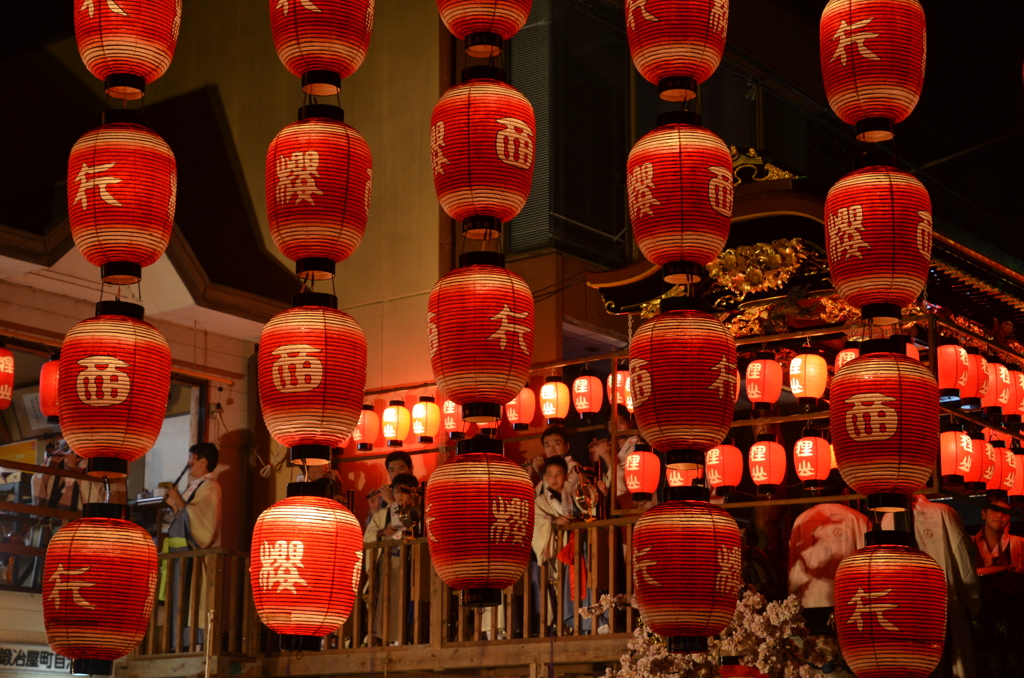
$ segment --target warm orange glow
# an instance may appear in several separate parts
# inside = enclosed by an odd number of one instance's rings
[[[403,400],[392,400],[384,411],[382,418],[383,435],[389,447],[401,447],[404,441],[409,435],[411,420],[410,412],[405,406]]]
[[[624,370],[618,370],[613,374],[608,376],[606,383],[609,402],[618,405],[626,405],[626,383],[629,376],[629,372]]]
[[[446,399],[442,405],[442,423],[444,431],[448,433],[453,439],[459,439],[464,435],[465,429],[465,424],[462,418],[462,408],[453,401]]]
[[[48,417],[59,417],[57,395],[57,390],[59,366],[59,360],[52,359],[43,364],[40,373],[39,404],[42,414]]]
[[[517,396],[505,405],[505,412],[506,418],[512,425],[514,431],[524,431],[529,429],[530,423],[534,417],[536,409],[536,396],[532,389],[526,385]]]
[[[440,425],[441,414],[439,406],[435,402],[434,398],[430,396],[421,396],[412,409],[412,429],[417,438],[417,443],[434,444]]]
[[[572,390],[574,407],[581,415],[599,412],[603,403],[603,397],[602,393],[601,382],[599,378],[591,375],[587,375],[576,378],[573,383]]]
[[[549,424],[559,423],[568,415],[570,399],[568,386],[557,377],[549,377],[540,390],[541,411],[546,418]]]
[[[799,398],[820,399],[825,392],[828,381],[827,363],[821,355],[807,353],[795,356],[790,362],[790,387],[793,395]]]
[[[367,451],[372,450],[380,432],[380,420],[373,408],[372,404],[364,404],[357,425],[352,434],[352,439],[357,443],[356,449],[360,451]]]

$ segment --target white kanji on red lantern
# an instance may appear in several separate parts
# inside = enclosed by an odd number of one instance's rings
[[[878,393],[856,394],[845,401],[853,407],[847,412],[845,423],[848,436],[858,442],[867,442],[887,440],[895,435],[898,425],[898,411],[885,403],[896,401],[896,398]]]
[[[74,603],[86,609],[96,609],[95,605],[88,602],[82,594],[81,589],[94,586],[96,582],[89,582],[83,579],[72,579],[83,575],[92,568],[88,567],[66,570],[63,564],[59,564],[55,572],[48,579],[55,582],[54,586],[47,599],[54,602],[54,607],[59,609],[61,601],[61,591],[70,592]]]
[[[506,127],[498,131],[496,137],[496,150],[498,158],[504,163],[522,169],[528,169],[533,165],[534,147],[533,138],[534,132],[526,122],[516,118],[508,117],[498,119],[497,123]]]
[[[734,396],[736,378],[736,373],[735,366],[731,365],[723,354],[721,360],[711,369],[718,372],[718,376],[707,388],[707,390],[717,390],[720,399],[725,399],[727,395],[731,400]]]
[[[714,32],[724,37],[727,31],[728,13],[729,7],[728,0],[714,0],[710,12],[709,22],[710,26]]]
[[[865,592],[863,588],[858,588],[857,592],[846,604],[856,606],[847,623],[855,623],[859,632],[863,631],[864,621],[862,615],[869,615],[874,614],[879,625],[890,631],[899,631],[899,629],[882,615],[888,611],[897,609],[898,605],[894,603],[874,602],[868,604],[864,601],[875,601],[883,598],[891,592],[891,588],[871,593]]]
[[[313,12],[322,12],[314,3],[313,0],[298,0],[299,6]],[[278,0],[278,3],[275,9],[282,9],[283,14],[287,15],[291,6],[292,0]]]
[[[431,127],[430,141],[431,159],[434,174],[444,174],[444,165],[450,162],[443,154],[442,148],[445,146],[444,137],[445,126],[443,121],[439,121]]]
[[[741,552],[739,547],[723,547],[719,549],[717,558],[719,569],[716,575],[716,582],[715,587],[718,593],[735,596],[741,584]]]
[[[838,58],[843,66],[847,66],[848,60],[847,48],[851,46],[855,47],[860,56],[870,60],[879,61],[880,57],[873,53],[865,43],[866,40],[877,38],[880,34],[872,32],[866,28],[873,19],[873,17],[849,24],[843,19],[832,40],[838,42],[836,50],[832,58],[832,62]]]
[[[921,222],[917,225],[916,242],[919,251],[925,259],[930,260],[931,256],[933,232],[932,216],[930,212],[922,210],[916,213],[921,218]]]
[[[299,571],[303,566],[302,561],[304,550],[304,545],[302,541],[289,541],[280,540],[272,544],[265,542],[260,546],[260,557],[262,565],[259,575],[259,585],[264,591],[276,588],[275,594],[287,590],[297,594],[296,584],[308,586],[307,582],[299,576]]]
[[[708,168],[712,175],[708,187],[708,194],[711,207],[720,214],[731,218],[733,212],[734,194],[733,175],[731,170],[720,166],[713,166]]]
[[[122,182],[121,178],[110,176],[96,176],[111,169],[115,166],[117,162],[111,162],[102,165],[98,165],[90,168],[87,164],[83,164],[76,178],[78,189],[71,205],[81,204],[82,210],[86,210],[88,206],[88,200],[87,189],[96,188],[100,199],[110,205],[118,207],[124,206],[108,191],[107,186]]]
[[[315,150],[309,150],[304,153],[300,151],[293,152],[290,156],[281,156],[277,159],[276,166],[278,181],[275,191],[276,199],[278,204],[284,204],[290,201],[294,196],[294,204],[304,201],[314,204],[313,195],[324,195],[323,191],[317,188],[314,180],[319,177],[318,169],[319,165],[319,153]]]
[[[79,400],[83,403],[95,407],[103,407],[121,404],[129,397],[131,385],[129,375],[121,370],[130,367],[128,363],[111,356],[90,356],[76,362],[86,368],[77,376],[76,389]]]
[[[114,0],[105,0],[105,6],[114,14],[127,17],[128,13]],[[83,1],[78,11],[88,11],[90,19],[94,17],[95,8],[95,0],[83,0]],[[104,1],[101,0],[101,7]]]
[[[643,215],[655,216],[651,207],[662,204],[653,195],[652,189],[657,188],[653,182],[653,164],[648,162],[639,165],[633,169],[627,180],[627,199],[630,218],[633,222]]]
[[[488,340],[498,339],[501,350],[506,350],[507,342],[507,334],[510,332],[515,333],[518,340],[519,348],[529,356],[530,353],[523,335],[531,331],[529,327],[515,323],[514,319],[524,319],[529,317],[529,312],[514,313],[506,303],[500,312],[490,319],[500,321],[500,326],[493,334],[487,337]],[[436,336],[436,326],[434,331]]]
[[[318,387],[323,379],[323,363],[318,359],[308,354],[317,353],[321,350],[306,344],[289,344],[278,348],[271,353],[279,357],[272,367],[272,376],[274,385],[281,393],[298,393],[310,391]]]
[[[626,9],[627,22],[630,30],[634,30],[636,24],[635,13],[638,9],[641,17],[646,20],[655,22],[660,21],[646,7],[647,0],[626,0],[627,4]]]
[[[632,358],[629,363],[629,370],[630,392],[632,399],[632,405],[634,409],[644,404],[651,394],[651,375],[649,371],[643,368],[647,365],[648,361],[638,358]]]
[[[490,527],[489,540],[493,543],[501,543],[507,541],[513,543],[525,544],[529,522],[529,514],[534,508],[527,502],[519,498],[513,498],[508,500],[501,496],[494,498],[491,504],[491,511],[495,521]]]
[[[829,257],[836,260],[845,260],[852,257],[863,258],[862,249],[871,249],[870,245],[863,239],[861,232],[864,231],[862,206],[854,205],[847,208],[840,208],[833,214],[827,216],[826,221],[829,232],[830,246]]]
[[[658,564],[658,561],[651,559],[641,560],[650,552],[653,547],[646,547],[635,552],[634,559],[634,578],[638,580],[642,576],[647,584],[653,586],[662,586],[659,582],[655,580],[647,569]]]

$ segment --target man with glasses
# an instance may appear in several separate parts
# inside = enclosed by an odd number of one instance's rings
[[[402,549],[394,547],[390,548],[383,547],[366,552],[366,568],[369,575],[376,567],[376,573],[370,577],[364,589],[364,601],[374,604],[372,634],[375,645],[381,643],[384,638],[383,628],[384,592],[386,587],[388,616],[387,641],[396,645],[405,640],[400,638],[401,616],[404,610],[407,616],[410,611],[407,602],[401,599],[402,583]],[[373,514],[364,534],[364,542],[370,544],[382,542],[398,544],[404,537],[412,537],[414,524],[418,521],[419,480],[409,473],[401,473],[393,477],[390,489],[394,500],[386,507],[380,509]]]

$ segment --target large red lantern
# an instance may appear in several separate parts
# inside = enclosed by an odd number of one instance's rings
[[[940,474],[944,482],[959,483],[973,483],[980,482],[983,466],[981,440],[975,440],[965,431],[955,428],[940,432]]]
[[[801,438],[796,442],[793,452],[793,462],[797,477],[802,481],[804,488],[814,491],[822,489],[831,471],[832,448],[830,444],[821,436],[821,432],[813,429],[805,429]]]
[[[270,231],[275,244],[285,256],[296,262],[296,272],[301,278],[326,279],[334,276],[336,263],[347,259],[357,248],[364,234],[368,216],[372,186],[372,159],[369,147],[357,131],[343,122],[344,114],[340,107],[323,104],[311,104],[300,109],[298,121],[287,126],[278,133],[268,148],[265,168],[266,202]]]
[[[1013,385],[1008,368],[998,359],[988,360],[987,367],[987,382],[988,386],[981,402],[986,417],[995,421],[1001,421],[1003,413],[1016,412],[1016,405],[1011,400]]]
[[[408,437],[411,426],[411,415],[403,400],[397,399],[389,401],[389,405],[384,411],[381,417],[381,422],[384,438],[388,447],[402,447],[405,439]]]
[[[723,510],[706,502],[682,500],[662,503],[646,511],[636,524],[633,534],[633,574],[636,599],[644,623],[654,632],[665,638],[669,652],[706,652],[708,638],[721,632],[732,619],[741,582],[741,556],[739,530],[733,518]],[[673,488],[673,491],[690,490],[694,488]]]
[[[348,618],[358,593],[363,557],[362,526],[349,510],[335,501],[322,496],[323,488],[311,483],[289,483],[286,497],[261,513],[253,529],[251,552],[250,579],[255,606],[260,619],[272,630],[281,635],[281,645],[284,650],[320,650],[320,638],[337,630]]]
[[[420,396],[419,400],[413,407],[411,412],[413,433],[417,436],[417,442],[421,444],[434,444],[440,425],[440,408],[436,403],[433,396]]]
[[[751,477],[760,494],[771,495],[777,492],[780,485],[784,484],[787,467],[786,460],[787,454],[782,445],[775,441],[775,436],[771,434],[762,434],[757,437],[757,442],[750,448],[748,460]]]
[[[709,314],[685,308],[692,300],[676,297],[661,300],[661,314],[641,325],[630,344],[630,373],[637,423],[642,436],[653,446],[665,454],[666,466],[684,469],[704,464],[706,451],[723,441],[732,424],[736,373],[736,351],[734,338],[722,323]]]
[[[60,351],[56,351],[40,369],[39,404],[40,411],[47,419],[47,423],[54,424],[59,423],[58,388]]]
[[[465,52],[470,56],[478,58],[488,58],[502,53],[504,41],[508,40],[518,32],[526,22],[530,12],[532,0],[437,0],[438,7],[441,19],[450,32],[465,43]]]
[[[815,402],[823,396],[828,383],[828,372],[827,363],[821,355],[814,353],[803,353],[795,356],[791,359],[789,367],[790,385],[791,392],[801,403],[810,404]]]
[[[601,380],[597,377],[590,375],[583,375],[574,380],[572,387],[573,404],[578,413],[583,416],[599,413],[603,404]],[[627,378],[629,372],[624,372]]]
[[[753,405],[754,410],[770,410],[781,396],[783,378],[782,367],[772,353],[759,352],[754,360],[749,363],[746,370],[745,388],[747,397]]]
[[[836,626],[842,657],[859,678],[927,678],[941,660],[946,629],[947,585],[944,571],[930,556],[910,546],[911,533],[887,531],[866,533],[867,547],[858,550],[842,559],[835,576],[834,590]]]
[[[725,50],[729,3],[722,0],[672,0],[674,1],[625,2],[627,36],[633,61],[641,75],[651,83],[657,85],[661,99],[677,102],[693,99],[697,93],[697,86],[708,78],[719,65]]]
[[[737,447],[727,444],[721,444],[707,451],[705,458],[705,470],[708,483],[718,496],[725,496],[734,492],[742,480],[744,466],[742,453]]]
[[[515,398],[506,403],[505,408],[505,413],[506,417],[511,424],[514,431],[525,431],[529,429],[530,423],[534,418],[536,407],[536,397],[532,389],[527,384],[519,393]]]
[[[546,418],[548,425],[562,424],[569,411],[570,401],[569,387],[557,376],[547,377],[540,391],[540,400],[542,413]]]
[[[86,0],[75,3],[75,31],[79,53],[88,70],[96,77],[104,81],[106,95],[119,99],[138,99],[144,95],[146,85],[156,80],[166,71],[173,57],[181,23],[182,0]]]
[[[280,60],[293,75],[302,77],[302,91],[315,96],[333,96],[339,92],[342,80],[355,72],[364,60],[369,46],[374,18],[374,0],[280,0],[270,0],[270,22],[275,47]]]
[[[902,353],[876,352],[865,341],[863,354],[846,365],[834,379],[831,392],[830,425],[837,462],[844,480],[856,491],[867,495],[869,508],[877,510],[905,510],[908,497],[927,483],[935,464],[938,445],[938,390],[936,380],[927,368]]]
[[[380,420],[374,409],[373,404],[363,404],[357,424],[351,435],[352,439],[357,443],[356,449],[360,451],[368,451],[372,450],[380,431]]]
[[[72,674],[77,675],[110,675],[113,671],[113,661],[130,653],[143,638],[150,624],[157,573],[157,554],[152,538],[143,528],[127,520],[128,506],[90,503],[84,505],[83,518],[70,522],[55,533],[48,545],[42,579],[42,602],[47,640],[53,652],[72,659]]]
[[[428,348],[434,375],[438,385],[448,398],[463,407],[462,417],[469,423],[500,420],[502,406],[517,395],[526,383],[531,362],[534,338],[534,304],[531,291],[520,276],[504,268],[504,256],[495,252],[468,252],[460,256],[460,267],[447,274],[434,285],[428,301]]]
[[[7,349],[1,341],[0,343],[0,411],[4,410],[10,407],[12,401],[15,373],[15,361],[13,353]]]
[[[632,498],[637,501],[646,501],[652,498],[660,483],[661,473],[661,463],[657,456],[651,452],[649,444],[643,442],[637,442],[634,447],[634,451],[627,455],[624,465],[624,479],[627,490],[632,494]]]
[[[940,402],[956,402],[960,400],[961,394],[960,390],[967,384],[969,363],[967,351],[958,344],[952,343],[939,345],[937,351],[938,373],[938,384],[940,391]]]
[[[82,136],[73,146],[68,162],[67,188],[69,225],[76,245],[88,262],[101,268],[101,277],[106,283],[129,284],[141,279],[141,269],[156,262],[166,249],[172,231],[177,189],[176,162],[172,150],[160,136],[140,123],[142,117],[134,110],[115,110],[104,113],[105,123]]]
[[[171,374],[171,356],[168,344],[157,329],[143,320],[143,307],[118,300],[97,303],[97,315],[78,324],[67,333],[61,350],[58,389],[60,417],[63,435],[76,454],[88,460],[88,473],[99,476],[120,477],[126,475],[129,463],[142,457],[155,443],[165,419]]]
[[[871,164],[842,177],[830,190],[825,201],[825,245],[832,281],[844,301],[861,309],[864,319],[873,319],[876,324],[891,324],[900,320],[900,310],[914,302],[925,288],[931,259],[932,231],[932,215],[929,194],[920,181],[911,174],[883,164]],[[861,163],[882,162],[872,156],[862,158]]]
[[[366,342],[361,327],[347,314],[337,310],[337,299],[333,295],[308,292],[293,296],[293,307],[274,316],[262,330],[258,354],[258,378],[261,408],[268,430],[280,444],[290,448],[292,462],[310,465],[329,464],[331,448],[339,447],[352,433],[362,412],[366,366]]]
[[[856,127],[857,138],[862,141],[877,142],[892,139],[895,124],[901,122],[912,112],[920,97],[925,76],[926,36],[924,12],[917,0],[830,0],[823,11],[820,23],[820,57],[826,95],[833,110],[843,121]]]
[[[983,398],[988,389],[988,361],[976,347],[968,347],[966,351],[968,360],[967,367],[967,378],[961,389],[961,409],[977,409],[981,407]]]
[[[659,115],[659,126],[640,139],[630,152],[627,164],[627,196],[629,213],[635,238],[644,256],[652,262],[662,266],[664,279],[675,284],[691,282],[702,277],[705,266],[720,254],[728,237],[733,209],[734,193],[731,155],[722,140],[710,131],[700,126],[700,117],[693,112],[675,111]]]
[[[518,90],[504,82],[504,70],[489,66],[472,66],[463,71],[462,83],[449,89],[435,105],[431,119],[430,147],[435,189],[442,207],[454,219],[462,221],[464,236],[474,239],[493,239],[500,235],[503,222],[511,221],[524,206],[530,191],[534,169],[536,122],[532,105]]]
[[[529,561],[534,524],[534,487],[524,469],[501,455],[502,446],[499,440],[478,437],[458,442],[458,456],[434,470],[426,490],[424,523],[431,560],[436,572],[449,587],[462,592],[462,605],[479,607],[500,605],[502,591],[516,582],[524,572]]]

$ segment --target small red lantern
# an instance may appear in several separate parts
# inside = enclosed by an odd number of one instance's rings
[[[828,381],[828,372],[827,363],[823,357],[815,353],[803,353],[795,356],[791,359],[789,367],[790,383],[791,392],[801,403],[812,404],[822,397],[827,387]]]
[[[707,638],[721,632],[732,619],[741,582],[741,555],[739,530],[733,518],[723,510],[703,501],[668,501],[646,511],[636,524],[633,535],[633,574],[637,603],[644,622],[654,632],[666,638],[668,652],[702,652],[707,650]]]
[[[0,343],[0,411],[4,410],[10,407],[12,401],[15,373],[15,361],[13,353],[7,349],[1,341]]]
[[[366,366],[366,342],[362,330],[352,317],[337,309],[337,298],[330,294],[307,292],[293,296],[293,307],[274,316],[264,327],[259,344],[258,359],[258,378],[261,408],[269,431],[280,444],[291,448],[291,460],[297,464],[320,465],[330,463],[330,448],[339,447],[354,429],[362,413]]]
[[[973,483],[980,482],[983,469],[981,441],[974,441],[968,433],[961,430],[944,430],[940,435],[940,471],[943,481],[952,483],[969,482]]]
[[[608,401],[617,405],[626,405],[626,399],[627,383],[629,380],[629,370],[616,370],[613,374],[609,374],[606,381]]]
[[[774,357],[773,353],[759,352],[754,360],[747,365],[745,385],[747,397],[753,405],[753,410],[770,410],[781,396],[783,377],[781,364]]]
[[[442,207],[454,219],[462,221],[464,237],[475,239],[492,239],[500,236],[503,222],[509,221],[521,211],[529,195],[534,169],[536,122],[532,105],[519,91],[504,82],[504,70],[490,66],[473,66],[463,70],[462,83],[451,87],[435,105],[431,120],[430,146],[435,189]]]
[[[1017,506],[1024,502],[1024,454],[1022,454],[1020,448],[1013,448],[1014,454],[1015,469],[1014,482],[1008,493],[1010,503]]]
[[[822,489],[831,471],[832,450],[830,445],[821,435],[820,431],[809,429],[805,429],[801,438],[795,444],[793,454],[793,461],[797,476],[803,483],[804,488],[814,491]]]
[[[380,428],[380,420],[374,409],[373,404],[363,404],[357,424],[352,434],[352,438],[357,443],[356,449],[360,451],[368,451],[372,450],[379,434]]]
[[[438,0],[438,7],[441,19],[452,34],[465,42],[465,51],[467,55],[477,58],[487,58],[499,55],[503,50],[503,43],[515,35],[525,24],[530,13],[532,0]]]
[[[381,418],[383,436],[387,442],[387,447],[402,447],[404,440],[408,437],[411,425],[411,415],[403,400],[391,400],[388,407],[384,411]]]
[[[433,396],[420,396],[419,400],[413,407],[411,412],[413,433],[418,436],[416,441],[421,444],[432,444],[440,426],[440,409]]]
[[[985,446],[986,464],[983,476],[986,486],[987,496],[991,499],[1007,499],[1009,491],[1013,488],[1015,481],[1016,467],[1015,456],[1012,450],[1008,448],[1003,440],[995,440]]]
[[[54,534],[48,545],[42,578],[42,602],[47,640],[54,653],[73,659],[71,670],[74,675],[110,675],[113,671],[113,661],[130,653],[144,637],[150,624],[157,573],[157,554],[152,538],[143,528],[125,519],[129,507],[116,504],[89,503],[84,505],[83,518],[70,522]]]
[[[659,3],[625,2],[627,36],[633,61],[641,75],[651,83],[658,86],[660,96],[663,100],[676,102],[687,101],[696,97],[698,85],[706,80],[717,68],[724,54],[728,21],[728,2],[712,0],[680,0]]]
[[[770,495],[776,493],[780,485],[784,484],[787,467],[785,448],[775,440],[775,436],[771,434],[762,434],[757,437],[757,442],[750,448],[748,459],[751,478],[761,494]]]
[[[300,108],[298,121],[287,126],[278,133],[268,148],[265,167],[266,204],[270,231],[275,244],[284,255],[296,262],[296,273],[303,279],[326,279],[334,277],[336,263],[347,259],[360,244],[367,223],[372,185],[372,159],[369,147],[357,131],[344,123],[344,113],[340,107],[323,104],[313,104]]]
[[[590,375],[585,375],[575,379],[572,386],[573,404],[578,413],[582,416],[599,413],[603,404],[602,388],[600,378]],[[627,379],[629,372],[625,372]]]
[[[549,425],[562,424],[569,411],[570,396],[568,386],[557,376],[547,377],[540,391],[541,410]]]
[[[40,371],[39,400],[40,412],[47,417],[48,423],[53,424],[59,423],[58,391],[59,367],[60,352],[56,351],[42,367]]]
[[[442,405],[442,424],[444,431],[448,433],[450,440],[460,440],[464,438],[465,434],[465,423],[462,417],[462,408],[453,401],[445,399]]]
[[[142,306],[120,301],[104,301],[97,304],[95,317],[83,321],[69,331],[62,346],[58,382],[58,400],[62,432],[70,447],[79,456],[88,460],[88,473],[98,476],[121,477],[127,474],[129,463],[142,457],[156,442],[164,421],[171,378],[171,353],[166,341],[157,329],[143,320],[144,312]]]
[[[1006,422],[1016,424],[1020,424],[1024,413],[1024,373],[1018,365],[1008,365],[1010,384],[1009,402],[1003,408],[1004,414],[1002,419]]]
[[[887,678],[891,676],[910,678],[925,678],[937,667],[942,655],[946,626],[947,602],[947,585],[944,571],[929,555],[909,546],[911,534],[905,532],[880,531],[866,533],[867,546],[845,557],[837,569],[834,586],[836,626],[840,648],[845,661],[859,678]]]
[[[836,355],[834,363],[834,373],[836,373],[847,363],[860,356],[859,342],[854,342],[846,341],[843,349]]]
[[[302,78],[302,91],[315,96],[332,96],[340,92],[341,80],[355,72],[364,60],[369,46],[374,18],[374,0],[315,0],[270,0],[270,21],[275,48],[282,63],[294,75]]]
[[[1011,402],[1011,398],[1013,385],[1008,368],[999,359],[994,359],[987,362],[987,389],[982,398],[982,405],[985,415],[995,421],[1000,421],[1004,412],[1016,412],[1016,404]]]
[[[705,313],[685,308],[692,300],[676,297],[662,300],[660,314],[643,324],[635,334],[630,346],[630,372],[637,421],[642,437],[665,454],[666,466],[683,469],[704,465],[705,452],[721,442],[730,429],[733,417],[736,370],[736,349],[733,337],[720,321]]]
[[[432,565],[442,580],[453,589],[462,591],[462,605],[475,607],[494,606],[501,603],[502,591],[520,579],[529,561],[534,524],[534,488],[524,468],[501,456],[502,446],[499,440],[475,438],[458,442],[458,456],[434,470],[426,491],[424,524]]]
[[[632,393],[631,381],[629,377],[627,377],[625,387],[625,397],[626,399],[625,406],[628,412],[632,415],[635,411],[635,408]],[[738,369],[737,372],[738,375]]]
[[[953,343],[940,345],[937,350],[938,372],[938,384],[940,391],[940,402],[956,402],[960,400],[961,394],[960,389],[966,385],[968,378],[969,359],[966,350],[958,344]]]
[[[67,188],[69,224],[76,246],[90,263],[101,268],[101,280],[115,284],[131,284],[141,279],[141,269],[156,262],[166,249],[171,235],[176,204],[177,182],[175,156],[166,142],[157,134],[141,124],[141,117],[137,111],[117,110],[104,113],[105,123],[82,136],[73,146],[68,162]]]
[[[288,484],[287,498],[276,503],[261,513],[253,529],[251,552],[250,579],[255,607],[263,623],[280,635],[282,650],[320,650],[322,637],[337,630],[348,618],[358,593],[363,557],[362,526],[349,510],[337,502],[319,495],[323,487],[303,482]]]
[[[912,112],[920,97],[925,75],[926,41],[925,15],[917,0],[907,0],[894,3],[887,0],[830,0],[823,11],[820,24],[820,57],[826,95],[833,110],[846,123],[855,126],[858,140],[869,142],[885,141],[892,138],[895,124],[901,122]]]
[[[440,279],[431,291],[428,303],[428,348],[434,375],[438,385],[448,398],[461,405],[463,420],[474,423],[500,420],[502,406],[518,394],[526,383],[531,362],[534,338],[534,305],[532,293],[521,277],[503,267],[505,258],[499,252],[467,252],[460,256],[460,266]]]
[[[181,22],[182,0],[85,0],[76,4],[75,21],[75,33],[79,52],[86,67],[94,76],[104,81],[104,87],[107,95],[116,99],[137,99],[144,96],[146,85],[158,79],[170,65],[176,46]]]
[[[861,309],[862,317],[883,325],[896,323],[901,317],[900,309],[913,303],[925,288],[931,259],[932,229],[931,203],[927,190],[914,175],[883,164],[871,164],[848,174],[837,182],[828,193],[825,204],[825,244],[832,280],[840,296],[847,302]],[[860,162],[876,162],[876,158],[869,156]]]
[[[536,408],[536,398],[532,389],[526,385],[515,398],[506,403],[505,408],[506,419],[511,423],[514,431],[524,431],[529,430],[531,420],[533,420]]]
[[[646,501],[652,498],[660,483],[661,471],[661,463],[657,456],[650,451],[650,446],[644,442],[637,442],[634,447],[634,451],[627,455],[624,467],[624,476],[626,487],[635,501]]]
[[[662,267],[664,280],[674,284],[688,283],[700,279],[704,273],[704,266],[720,255],[728,237],[733,208],[734,193],[731,155],[722,140],[710,131],[700,126],[700,116],[688,111],[673,111],[659,116],[658,127],[641,138],[631,150],[627,163],[627,194],[629,214],[637,244],[646,258]]]
[[[966,349],[968,359],[966,383],[960,389],[961,409],[977,409],[981,407],[983,397],[988,389],[988,361],[975,346]]]
[[[703,487],[702,483],[695,485],[696,481],[702,481],[704,477],[704,468],[697,468],[687,470],[667,469],[666,476],[667,485],[670,487]]]
[[[737,447],[727,444],[721,444],[709,450],[705,456],[705,468],[707,480],[711,488],[715,489],[718,496],[725,496],[734,492],[742,479],[744,465],[742,452]]]

